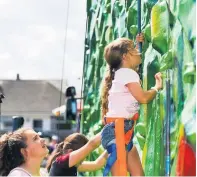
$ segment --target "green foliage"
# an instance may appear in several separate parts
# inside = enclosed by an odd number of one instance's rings
[[[142,162],[146,175],[155,176],[164,175],[165,146],[166,94],[166,88],[165,84],[166,78],[166,71],[170,71],[170,79],[171,85],[170,90],[171,96],[170,100],[171,110],[170,138],[171,142],[170,146],[172,167],[171,174],[176,176],[176,169],[178,146],[179,128],[182,123],[185,128],[185,132],[188,141],[195,150],[196,136],[196,131],[189,122],[195,122],[196,109],[194,100],[195,96],[194,92],[195,88],[196,66],[195,58],[196,54],[196,29],[194,24],[196,8],[195,7],[195,1],[191,0],[178,0],[172,1],[169,5],[167,0],[142,0],[142,28],[145,38],[145,42],[143,46],[143,88],[146,90],[152,87],[155,83],[154,76],[158,71],[162,71],[164,87],[155,100],[147,105],[141,105],[140,118],[136,126],[135,131],[136,137],[140,148],[143,153]],[[82,121],[83,132],[90,137],[94,135],[102,129],[100,113],[100,95],[101,83],[104,76],[105,68],[106,64],[103,57],[104,47],[113,40],[119,37],[129,37],[134,40],[137,33],[137,0],[95,0],[93,1],[87,0],[87,10],[88,22],[86,34],[85,52],[84,95],[84,107]],[[101,147],[90,156],[93,161],[101,152]],[[102,170],[95,172],[85,174],[87,175],[99,176],[102,175]]]

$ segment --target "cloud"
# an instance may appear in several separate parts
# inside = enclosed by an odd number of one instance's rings
[[[38,25],[32,24],[27,27],[27,35],[31,37],[35,40],[37,40],[47,42],[52,42],[56,40],[56,33],[55,29],[51,26],[43,25]]]
[[[12,58],[11,54],[7,52],[3,53],[0,53],[0,60],[2,61],[5,60],[3,61],[8,62],[8,60]]]
[[[0,5],[6,5],[10,3],[9,0],[0,0]]]
[[[86,0],[69,0],[69,11],[68,22],[66,20],[68,0],[60,0],[56,1],[52,0],[43,1],[37,0],[0,0],[0,22],[1,26],[0,31],[0,66],[5,66],[0,69],[0,74],[1,78],[15,79],[17,73],[20,73],[22,79],[61,79],[63,58],[65,62],[64,71],[64,77],[71,83],[79,84],[78,78],[82,76],[84,49],[85,28],[86,22]],[[67,23],[66,52],[64,57],[65,36],[66,24]]]
[[[43,54],[46,57],[47,54],[60,42],[61,44],[62,38],[64,36],[60,36],[63,34],[57,32],[53,27],[44,25],[38,25],[32,24],[34,25],[28,25],[24,31],[25,32],[20,33],[16,33],[9,35],[9,40],[12,41],[12,44],[15,49],[16,55],[21,56],[28,60],[31,59],[38,60],[42,59],[39,57],[44,57]]]

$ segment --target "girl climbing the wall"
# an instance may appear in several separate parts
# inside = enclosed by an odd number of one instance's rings
[[[102,89],[101,105],[102,113],[102,121],[105,125],[102,131],[102,138],[101,142],[103,146],[107,150],[110,155],[107,162],[103,175],[106,176],[111,169],[112,176],[127,176],[127,171],[133,176],[144,176],[143,170],[137,150],[132,141],[133,139],[133,131],[135,123],[139,116],[138,112],[140,108],[140,104],[146,104],[153,100],[160,89],[162,89],[162,82],[161,73],[157,73],[155,76],[155,86],[150,89],[151,90],[145,91],[143,90],[140,84],[140,79],[138,73],[137,75],[138,68],[141,63],[141,59],[140,54],[134,46],[134,44],[132,40],[125,38],[120,38],[115,40],[109,44],[105,47],[104,56],[109,68],[108,74],[105,78]],[[141,34],[137,36],[137,42],[143,42],[143,35]]]
[[[88,141],[88,139],[82,134],[78,133],[74,133],[66,137],[64,141],[59,144],[58,145],[53,153],[49,159],[48,163],[47,168],[49,172],[49,176],[77,176],[77,171],[80,172],[91,171],[95,171],[100,169],[105,165],[108,154],[106,151],[101,154],[98,158],[97,160],[90,162],[92,161],[83,161],[90,153],[100,145],[101,137],[100,133],[95,136],[95,137]]]

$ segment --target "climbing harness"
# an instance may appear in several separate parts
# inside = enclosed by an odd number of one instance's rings
[[[113,123],[115,123],[115,134],[116,144],[114,143],[107,146],[107,150],[110,155],[108,158],[103,174],[103,176],[107,176],[107,175],[110,171],[111,168],[116,161],[117,161],[118,172],[118,176],[127,176],[127,172],[126,155],[126,149],[125,145],[127,146],[127,150],[128,152],[132,149],[133,145],[133,141],[132,141],[134,133],[134,127],[139,117],[139,115],[137,112],[132,118],[128,119],[123,118],[107,117],[104,118],[106,124]],[[134,122],[134,124],[130,130],[125,134],[124,129],[124,121],[126,120],[133,120]]]

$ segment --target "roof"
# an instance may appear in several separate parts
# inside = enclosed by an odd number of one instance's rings
[[[49,81],[45,80],[3,80],[0,82],[0,86],[2,89],[2,91],[6,98],[4,100],[3,98],[2,109],[2,114],[5,113],[9,113],[11,114],[17,112],[26,112],[30,113],[47,112],[51,113],[52,110],[57,107],[63,104],[64,104],[64,94],[56,87]],[[58,81],[61,86],[61,81],[56,80],[56,84]],[[61,96],[61,104],[60,101],[60,94]]]

